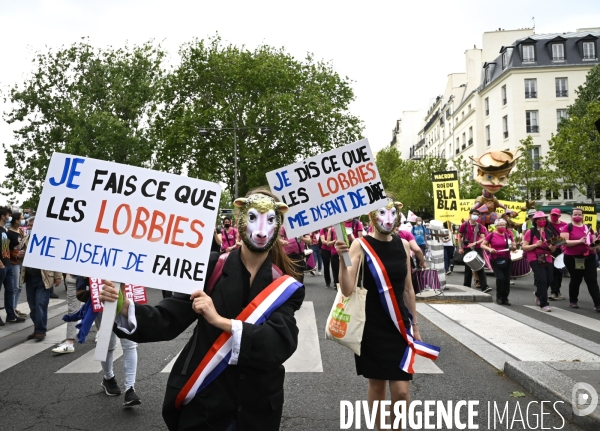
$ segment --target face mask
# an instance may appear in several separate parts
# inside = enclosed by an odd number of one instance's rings
[[[26,221],[25,220],[21,220],[20,225],[22,226],[26,226]]]
[[[8,217],[6,221],[8,223],[10,223],[12,221],[12,217]]]
[[[572,218],[573,222],[577,223],[581,223],[583,219],[583,217],[581,216],[573,216]]]
[[[556,215],[551,215],[551,220],[553,223],[557,223],[559,220],[560,216]]]
[[[545,227],[547,222],[545,219],[542,219],[537,221],[537,226],[540,227]]]
[[[479,216],[475,214],[472,214],[470,218],[472,219],[470,220],[477,221],[479,218]]]
[[[29,217],[29,213],[25,213],[24,216],[25,219],[28,219]]]
[[[497,227],[497,232],[501,234],[505,233],[506,231],[506,227]]]
[[[421,222],[417,222],[417,226],[418,224],[419,226],[423,223]]]
[[[231,226],[230,223],[228,223],[224,224],[225,229],[226,228],[229,228]]]

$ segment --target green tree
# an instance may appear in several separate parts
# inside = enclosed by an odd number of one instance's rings
[[[450,169],[458,171],[459,183],[459,191],[461,199],[475,199],[482,194],[482,188],[474,181],[475,169],[472,162],[466,159],[461,155],[452,159]]]
[[[393,193],[395,197],[403,203],[405,209],[427,216],[434,216],[434,200],[432,182],[432,172],[444,171],[448,168],[445,159],[436,157],[427,157],[417,160],[402,160],[397,150],[392,147],[387,147],[379,152],[376,157],[376,161],[381,178],[386,191]]]
[[[521,140],[518,149],[520,157],[515,167],[511,172],[509,178],[509,184],[504,190],[505,195],[511,200],[540,200],[543,191],[552,191],[556,193],[559,187],[559,184],[549,163],[547,158],[540,155],[535,155],[535,149],[540,147],[534,146],[533,137],[529,136]]]
[[[582,115],[574,114],[561,121],[558,133],[549,140],[550,151],[549,160],[556,168],[557,175],[561,175],[563,184],[576,186],[581,192],[586,192],[594,204],[596,193],[600,188],[600,165],[599,161],[600,149],[600,135],[596,129],[594,122],[600,118],[600,102],[593,101],[588,103]],[[600,90],[596,98],[600,97]]]
[[[570,117],[575,116],[581,118],[588,112],[588,106],[592,103],[597,102],[600,95],[600,65],[597,65],[591,68],[586,77],[586,80],[583,85],[579,86],[575,91],[577,97],[574,103],[568,107],[568,114]]]
[[[154,132],[158,143],[156,165],[158,169],[176,173],[187,172],[188,176],[226,183],[229,190],[234,190],[234,142],[232,130],[218,130],[205,137],[198,134],[200,128],[237,128],[239,187],[240,196],[251,188],[266,184],[265,173],[271,170],[357,140],[361,137],[362,125],[358,118],[349,113],[349,105],[355,98],[348,78],[341,78],[329,63],[314,60],[310,54],[304,61],[298,61],[284,50],[262,45],[252,51],[243,47],[223,44],[218,36],[207,41],[196,40],[186,44],[180,49],[181,62],[166,79],[162,98],[163,104],[155,123]],[[273,131],[268,135],[261,134],[257,126],[267,127]]]
[[[69,47],[37,53],[33,60],[34,68],[23,84],[14,86],[6,97],[12,106],[4,115],[5,120],[14,126],[14,142],[2,144],[6,154],[6,166],[8,175],[2,186],[8,190],[8,195],[27,193],[31,195],[29,202],[36,207],[51,156],[56,151],[138,166],[150,166],[154,147],[149,138],[149,128],[156,109],[156,97],[163,74],[161,64],[165,52],[149,43],[140,46],[97,49],[83,41]]]

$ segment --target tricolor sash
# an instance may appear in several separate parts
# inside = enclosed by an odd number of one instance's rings
[[[363,248],[366,257],[366,261],[378,289],[381,302],[386,313],[391,319],[407,343],[407,346],[400,364],[400,368],[407,373],[414,374],[413,366],[415,358],[415,354],[426,357],[433,360],[437,359],[440,351],[439,347],[427,344],[414,339],[412,332],[412,316],[407,309],[410,324],[410,328],[406,328],[403,321],[399,304],[393,289],[391,281],[385,268],[379,257],[369,243],[363,238],[357,239]]]
[[[232,334],[223,331],[208,351],[176,398],[176,408],[180,409],[182,405],[189,403],[194,397],[198,393],[210,384],[228,366],[232,351],[233,343]],[[235,319],[258,325],[267,320],[273,311],[277,309],[289,299],[302,284],[290,276],[284,275],[275,280],[255,297],[241,312]]]

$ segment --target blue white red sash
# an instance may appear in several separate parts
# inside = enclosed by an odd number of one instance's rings
[[[410,324],[410,328],[406,328],[403,321],[399,304],[393,289],[391,281],[384,266],[379,257],[369,243],[363,237],[358,239],[365,252],[367,264],[374,279],[379,292],[380,298],[384,309],[407,343],[407,347],[400,364],[400,368],[407,373],[414,374],[413,366],[415,358],[415,354],[426,357],[433,360],[437,359],[440,352],[440,348],[436,346],[430,345],[414,339],[412,332],[412,316],[407,309]]]
[[[198,393],[206,387],[228,366],[231,355],[233,344],[232,334],[224,331],[213,344],[176,398],[176,408],[180,409],[182,405],[189,403],[194,397]],[[284,275],[275,280],[255,297],[242,311],[235,319],[258,325],[268,319],[272,312],[277,309],[287,301],[302,284],[290,276]]]

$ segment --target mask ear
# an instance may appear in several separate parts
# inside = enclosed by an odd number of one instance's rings
[[[276,211],[282,214],[285,214],[289,209],[288,205],[282,202],[277,202],[276,201],[275,206]]]
[[[246,204],[247,200],[247,198],[238,198],[234,201],[234,205],[239,208],[241,208]]]
[[[403,206],[404,205],[400,202],[396,201],[395,203],[394,201],[394,204],[399,211]]]

